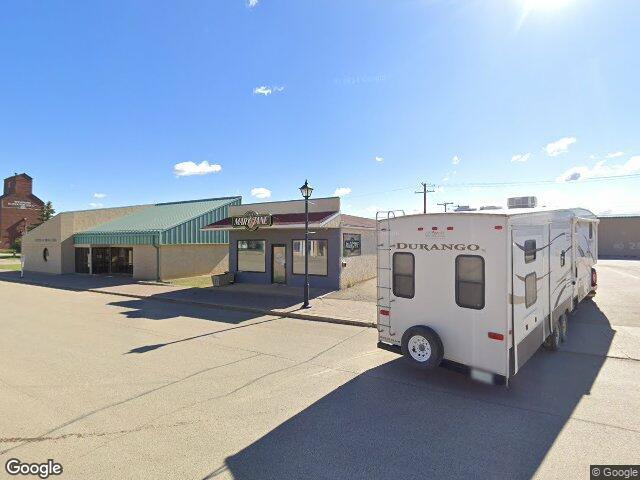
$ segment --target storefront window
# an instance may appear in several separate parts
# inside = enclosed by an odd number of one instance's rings
[[[245,272],[265,272],[265,240],[237,240],[237,270]]]
[[[309,240],[309,274],[325,276],[328,274],[328,240]],[[305,240],[293,240],[293,274],[305,274],[304,246]]]

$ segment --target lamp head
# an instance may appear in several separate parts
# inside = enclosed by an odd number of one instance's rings
[[[313,188],[309,185],[307,180],[306,179],[304,185],[299,188],[300,191],[303,197],[303,198],[307,199],[310,198],[311,194],[312,194]]]

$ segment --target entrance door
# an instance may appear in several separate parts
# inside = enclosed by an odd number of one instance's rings
[[[85,274],[90,273],[89,268],[89,248],[79,247],[75,247],[75,273],[83,273]]]
[[[545,318],[548,313],[548,266],[548,226],[520,226],[512,230],[512,265],[513,271],[511,300],[512,304],[514,353],[512,374],[516,373],[537,350],[542,343],[548,333],[544,324]]]
[[[110,273],[110,249],[103,247],[93,247],[92,250],[92,262],[91,260],[93,274],[106,274]]]
[[[272,283],[286,284],[286,245],[277,245],[273,244],[272,247]]]

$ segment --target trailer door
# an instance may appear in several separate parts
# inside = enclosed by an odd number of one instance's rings
[[[548,304],[548,226],[528,226],[526,227],[515,227],[512,231],[512,269],[511,292],[513,347],[513,351],[510,355],[510,366],[511,374],[515,374],[537,350],[544,340],[544,319]]]

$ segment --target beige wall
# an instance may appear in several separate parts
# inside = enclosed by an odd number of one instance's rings
[[[600,222],[598,226],[598,255],[604,257],[608,256],[640,258],[640,216],[630,216],[628,217],[600,217]]]
[[[210,274],[217,273],[223,273],[229,270],[229,248],[228,244],[207,244],[203,245],[193,244],[191,245],[165,245],[161,247],[160,264],[160,274],[162,279],[168,279]],[[135,251],[134,253],[134,263],[135,261]]]
[[[133,278],[143,280],[157,280],[157,255],[156,248],[151,245],[138,245],[133,247]]]
[[[33,271],[56,274],[62,273],[62,258],[61,237],[68,226],[68,218],[58,215],[25,235],[22,242],[22,254],[24,258],[25,267],[25,271]],[[43,256],[43,248],[47,248],[49,252],[48,260],[45,262]]]
[[[73,243],[73,235],[96,225],[113,220],[149,207],[149,205],[140,205],[125,207],[69,212],[61,213],[27,233],[23,238],[23,250],[25,257],[25,271],[33,271],[47,273],[73,273],[75,269],[75,253]],[[49,249],[49,259],[46,263],[42,256],[42,252],[45,247]]]
[[[361,235],[361,256],[342,257],[343,264],[341,269],[340,280],[340,289],[347,288],[355,284],[376,276],[376,255],[375,230],[369,229],[343,228],[341,231],[341,239],[340,237],[341,246],[343,240],[342,233],[353,233]]]
[[[296,200],[277,202],[265,202],[250,204],[243,204],[229,207],[229,216],[240,216],[249,211],[254,211],[258,213],[283,214],[288,213],[303,213],[305,208],[304,203],[304,199]],[[340,210],[340,197],[330,197],[328,198],[320,198],[316,199],[312,198],[309,201],[309,212],[325,212],[334,211],[336,212]]]

